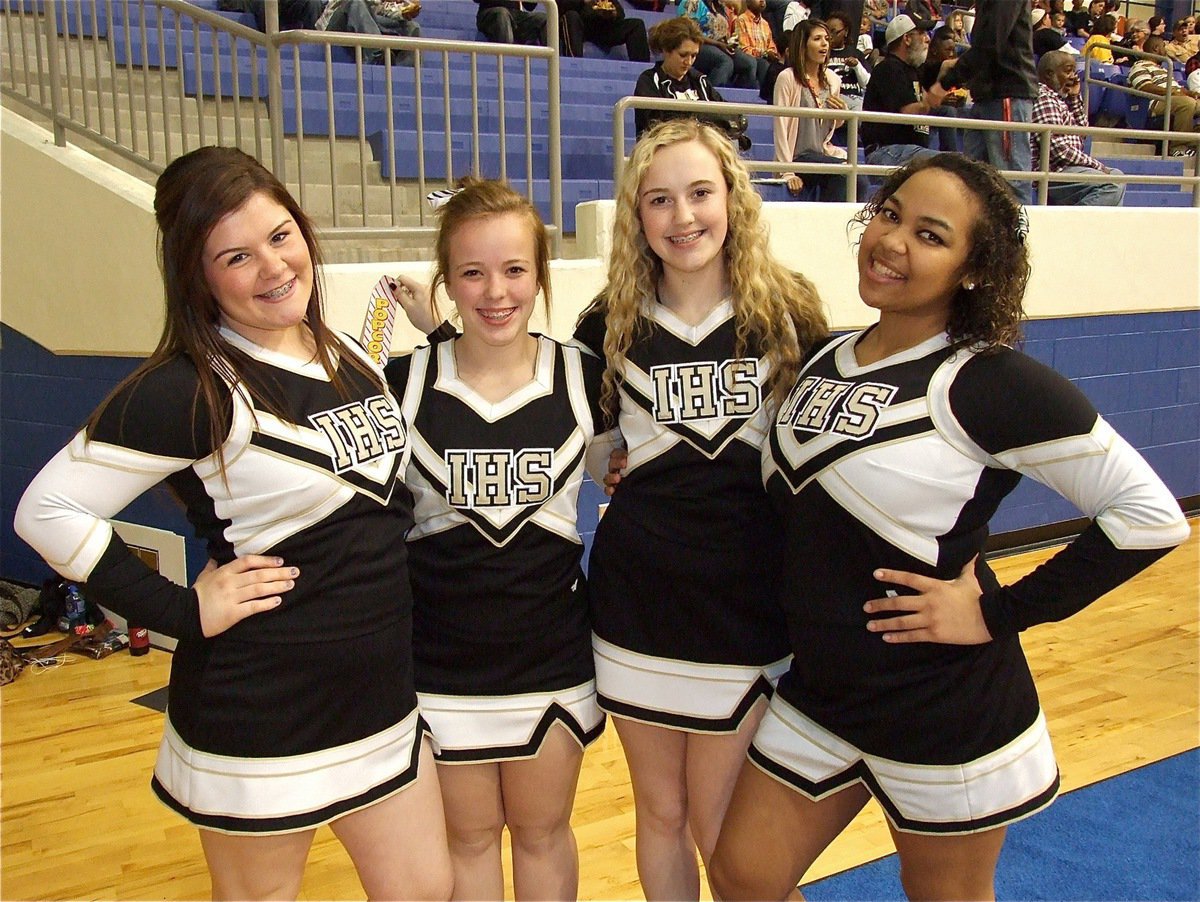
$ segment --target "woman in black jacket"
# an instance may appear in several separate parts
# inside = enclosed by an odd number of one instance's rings
[[[703,34],[694,20],[683,16],[661,22],[649,30],[650,50],[662,55],[662,60],[639,76],[634,92],[635,96],[685,100],[723,102],[723,98],[705,75],[692,68],[703,40]],[[750,139],[744,134],[747,124],[744,116],[698,116],[684,112],[648,109],[635,109],[636,133],[639,137],[656,122],[692,116],[710,122],[737,139],[740,148],[745,152],[750,146]]]

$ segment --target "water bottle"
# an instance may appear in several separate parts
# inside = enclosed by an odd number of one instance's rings
[[[82,636],[91,631],[87,620],[86,603],[77,586],[69,582],[66,586],[66,597],[65,614],[68,625],[68,630]]]

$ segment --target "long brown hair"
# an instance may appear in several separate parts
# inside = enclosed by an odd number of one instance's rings
[[[828,36],[829,28],[823,20],[815,18],[810,18],[800,22],[792,31],[787,50],[787,61],[796,80],[797,86],[806,86],[808,81],[805,69],[805,62],[807,51],[807,45],[810,35],[819,28],[825,30]],[[826,73],[826,63],[819,63],[817,80],[820,87],[828,87],[828,81]]]
[[[645,133],[635,146],[618,185],[615,217],[606,288],[580,318],[595,310],[603,311],[606,324],[602,404],[611,413],[617,405],[617,382],[626,365],[626,354],[644,325],[642,303],[653,296],[663,275],[663,264],[650,247],[644,234],[639,212],[639,188],[657,150],[680,142],[697,141],[713,154],[721,168],[728,192],[728,233],[723,251],[729,276],[736,327],[737,356],[741,356],[753,337],[759,341],[771,366],[767,385],[778,397],[792,389],[803,353],[829,332],[819,294],[808,278],[781,265],[769,251],[768,233],[761,216],[761,200],[750,181],[748,172],[727,136],[710,125],[688,118],[660,122]]]
[[[305,320],[315,342],[315,357],[340,395],[348,397],[345,382],[338,370],[339,358],[384,390],[382,379],[352,353],[336,353],[338,341],[323,321],[319,269],[321,257],[314,226],[283,184],[253,157],[233,147],[204,146],[178,158],[168,165],[156,182],[154,208],[159,231],[158,254],[165,295],[165,325],[157,346],[147,360],[119,385],[91,416],[85,425],[89,435],[113,398],[171,359],[182,356],[191,360],[198,374],[198,391],[192,402],[193,424],[203,409],[210,423],[209,437],[223,471],[224,461],[220,451],[232,406],[225,379],[249,394],[256,406],[284,419],[284,398],[271,387],[243,378],[248,356],[222,339],[218,331],[219,307],[203,273],[203,249],[211,231],[223,217],[239,209],[255,195],[262,194],[284,207],[297,225],[311,257],[314,277]]]

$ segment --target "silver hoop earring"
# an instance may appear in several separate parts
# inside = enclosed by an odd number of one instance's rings
[[[976,284],[972,281],[968,281],[963,284],[966,291],[972,291],[976,289]]]

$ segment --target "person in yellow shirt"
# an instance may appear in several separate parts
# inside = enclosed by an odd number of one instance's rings
[[[1084,46],[1082,53],[1085,59],[1089,58],[1094,61],[1110,65],[1114,65],[1114,58],[1110,49],[1104,45],[1113,43],[1112,35],[1116,27],[1116,23],[1113,16],[1106,14],[1096,18],[1091,28],[1091,33]]]

